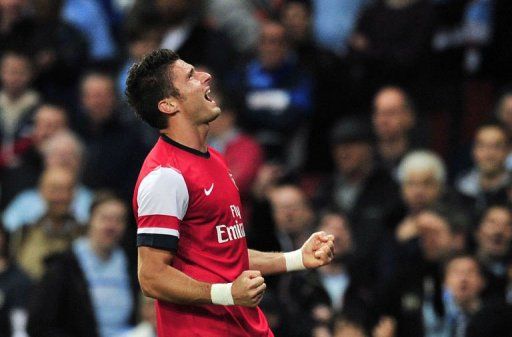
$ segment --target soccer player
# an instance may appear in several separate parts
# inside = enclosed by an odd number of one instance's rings
[[[273,337],[267,322],[258,306],[266,287],[263,275],[309,268],[315,268],[329,263],[333,256],[333,236],[322,232],[314,233],[298,251],[284,253],[266,253],[247,249],[245,231],[238,190],[229,170],[220,155],[205,143],[210,123],[222,112],[210,95],[211,76],[205,72],[196,71],[194,67],[182,60],[172,51],[163,49],[152,52],[129,70],[126,94],[139,117],[150,125],[160,130],[161,136],[143,164],[135,189],[133,204],[138,227],[137,235],[139,280],[144,294],[157,300],[158,337],[202,336],[213,337]]]

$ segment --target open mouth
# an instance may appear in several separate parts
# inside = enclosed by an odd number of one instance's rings
[[[212,90],[208,89],[205,94],[204,97],[207,101],[212,102],[214,102],[213,98],[210,96],[211,92],[211,91]]]

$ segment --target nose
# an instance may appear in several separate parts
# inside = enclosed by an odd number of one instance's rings
[[[206,84],[210,82],[212,79],[212,78],[211,74],[207,73],[208,72],[203,72],[202,74],[203,80],[202,78],[202,82]]]

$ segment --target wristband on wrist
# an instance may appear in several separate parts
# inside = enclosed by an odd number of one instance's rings
[[[227,306],[230,305],[234,305],[234,300],[232,296],[231,291],[232,283],[219,283],[215,284],[211,284],[211,299],[213,304],[219,305],[223,305]]]
[[[306,268],[303,263],[302,253],[302,249],[300,249],[293,251],[284,253],[284,255],[286,263],[286,271],[293,271],[302,270],[306,269]]]

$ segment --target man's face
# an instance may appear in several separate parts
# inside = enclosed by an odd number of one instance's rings
[[[421,249],[424,257],[429,261],[439,261],[448,255],[453,249],[453,242],[455,238],[446,220],[434,212],[426,211],[420,213],[416,219],[418,228]]]
[[[293,186],[285,186],[277,188],[271,192],[270,199],[272,205],[274,220],[278,228],[282,231],[289,234],[298,234],[305,230],[312,220],[312,212],[305,199],[304,193],[299,189]]]
[[[98,205],[91,216],[90,225],[90,238],[96,244],[105,249],[111,249],[118,245],[123,235],[126,225],[126,216],[127,211],[125,206],[117,200],[111,200]]]
[[[308,36],[308,32],[310,24],[310,18],[308,10],[305,5],[296,2],[292,2],[288,4],[285,4],[282,12],[281,19],[286,29],[288,34],[296,41],[301,41],[305,40]]]
[[[350,142],[335,145],[333,149],[333,155],[334,161],[339,172],[344,176],[350,176],[362,170],[373,162],[372,157],[372,150],[371,145],[365,142]]]
[[[191,65],[182,60],[177,60],[171,67],[173,84],[179,92],[179,96],[176,101],[178,106],[179,111],[195,125],[201,125],[210,123],[220,115],[221,111],[217,104],[210,96],[210,90],[211,76],[209,73],[197,70]]]
[[[285,35],[285,30],[283,26],[275,23],[267,23],[262,26],[258,48],[258,53],[259,59],[263,66],[263,68],[271,70],[276,68],[282,65],[286,58],[288,53],[288,47]]]
[[[473,150],[473,156],[477,166],[484,175],[492,176],[500,173],[505,170],[504,164],[508,153],[508,148],[506,136],[500,128],[490,126],[480,129],[477,133]]]
[[[509,210],[503,207],[494,207],[489,209],[483,218],[477,231],[477,239],[480,251],[485,255],[495,258],[504,257],[508,253],[512,239],[512,215]]]
[[[325,231],[326,233],[334,235],[334,247],[335,257],[343,256],[350,252],[352,248],[352,237],[348,225],[347,220],[343,217],[337,214],[326,214],[321,220],[318,229],[321,231]]]
[[[507,95],[502,101],[502,103],[499,109],[499,119],[506,125],[509,130],[512,130],[512,93],[511,95]]]
[[[66,127],[67,121],[66,123],[65,111],[62,110],[56,107],[48,106],[43,106],[38,109],[34,117],[34,122],[33,139],[36,144],[40,144],[49,138],[53,135],[58,131]]]
[[[404,136],[412,127],[414,123],[414,119],[411,111],[407,108],[403,94],[396,90],[392,89],[385,89],[377,95],[374,101],[373,125],[375,132],[379,139],[383,140],[394,139]]]
[[[424,209],[438,200],[441,194],[442,187],[436,178],[434,172],[431,170],[426,170],[424,171],[414,171],[408,172],[401,186],[402,196],[405,203],[411,212],[415,213]]]
[[[456,302],[461,306],[477,299],[485,284],[479,268],[476,262],[472,258],[466,257],[460,257],[462,258],[457,258],[451,261],[446,268],[445,282],[445,286],[453,295]]]
[[[114,82],[112,79],[104,76],[96,75],[92,75],[85,79],[82,85],[81,98],[83,107],[90,118],[95,122],[100,123],[110,118],[114,112],[116,104],[116,96]]]
[[[50,169],[49,172],[44,173],[40,186],[41,193],[47,204],[48,213],[52,216],[63,216],[69,214],[70,206],[73,198],[76,181],[74,174],[66,170],[60,169]]]
[[[0,72],[0,76],[3,88],[7,93],[16,96],[24,92],[28,87],[32,77],[32,73],[29,61],[23,57],[15,55],[6,55],[1,62]]]

